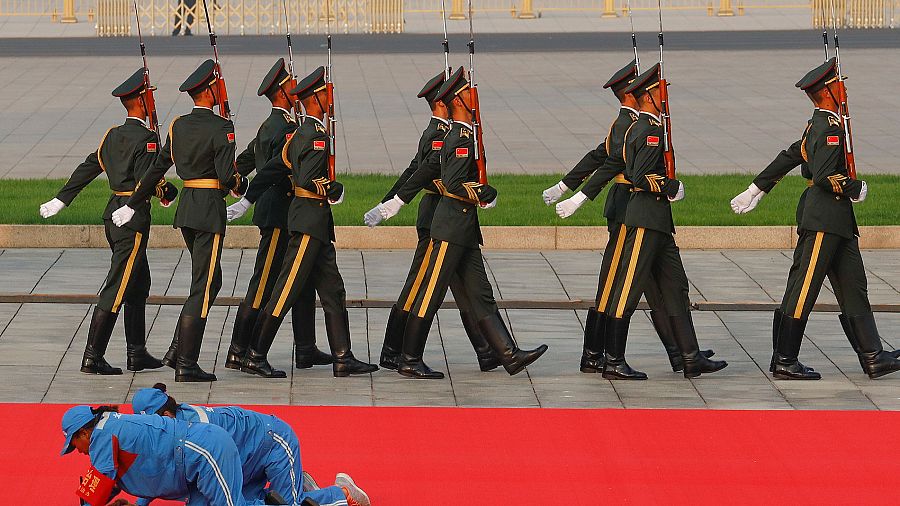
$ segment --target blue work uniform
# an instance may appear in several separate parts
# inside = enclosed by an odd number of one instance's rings
[[[267,415],[238,407],[209,407],[180,404],[175,414],[177,420],[214,425],[222,428],[230,435],[238,449],[243,470],[243,495],[247,501],[264,498],[266,482],[270,483],[270,489],[279,493],[284,499],[293,504],[300,504],[307,496],[322,506],[347,506],[346,496],[338,486],[331,486],[318,490],[304,491],[302,487],[302,464],[298,438],[290,425],[273,415]],[[148,502],[139,502],[137,506],[145,506]]]
[[[209,424],[193,423],[152,415],[125,415],[117,413],[104,413],[92,432],[89,451],[92,466],[106,476],[116,481],[118,487],[129,494],[142,498],[160,498],[186,501],[186,506],[232,506],[263,505],[263,500],[247,501],[242,494],[241,461],[237,448],[228,433],[219,427]]]

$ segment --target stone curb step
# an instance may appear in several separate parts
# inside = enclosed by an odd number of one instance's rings
[[[606,226],[486,226],[482,228],[486,249],[513,250],[595,250],[604,248],[608,238]],[[797,244],[796,226],[685,226],[677,228],[676,239],[680,249],[791,249]],[[103,225],[0,225],[0,248],[108,248]],[[336,227],[336,248],[344,249],[413,249],[418,241],[414,226],[384,226],[373,228],[362,226]],[[860,249],[900,249],[900,226],[860,226]],[[259,241],[259,230],[253,226],[234,226],[227,229],[224,247],[230,248],[256,249]],[[184,248],[181,232],[165,225],[152,226],[149,244],[151,248]]]

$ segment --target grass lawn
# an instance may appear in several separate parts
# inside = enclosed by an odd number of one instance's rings
[[[794,225],[797,200],[807,183],[799,176],[788,176],[762,201],[757,209],[748,215],[739,216],[732,213],[728,203],[732,197],[745,189],[752,179],[750,175],[717,175],[713,176],[683,176],[687,198],[673,205],[675,225]],[[605,191],[596,201],[585,204],[576,215],[565,220],[558,218],[553,208],[544,205],[540,195],[543,190],[561,179],[559,174],[542,175],[494,175],[490,183],[499,189],[499,202],[496,208],[479,212],[482,225],[601,225],[605,223],[602,214]],[[87,187],[71,206],[49,220],[44,220],[37,214],[40,204],[52,198],[65,181],[37,179],[33,180],[0,180],[0,224],[98,224],[109,195],[106,180],[97,180]],[[363,225],[362,215],[379,202],[394,181],[395,177],[379,175],[345,175],[340,178],[348,191],[344,203],[334,207],[336,225]],[[866,202],[854,206],[860,225],[900,225],[900,208],[895,201],[900,195],[900,176],[864,175],[870,190]],[[415,224],[417,201],[412,205],[407,205],[400,214],[384,224],[397,226]],[[153,224],[171,224],[175,206],[166,209],[153,205]],[[249,214],[234,224],[251,224]]]

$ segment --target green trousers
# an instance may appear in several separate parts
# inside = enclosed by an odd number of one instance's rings
[[[123,303],[133,305],[144,305],[149,294],[151,282],[151,276],[146,254],[147,242],[149,238],[149,232],[137,232],[126,227],[117,227],[109,220],[105,220],[105,229],[107,241],[112,252],[109,271],[99,294],[98,307],[108,312],[117,313]]]

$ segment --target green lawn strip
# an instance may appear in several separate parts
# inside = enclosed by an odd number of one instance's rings
[[[807,182],[798,176],[787,177],[763,200],[758,208],[750,214],[739,216],[732,213],[728,204],[732,197],[745,189],[752,179],[750,175],[714,175],[710,176],[683,176],[686,188],[686,200],[673,204],[675,225],[794,225],[797,201]],[[545,206],[541,199],[541,191],[560,180],[560,174],[534,175],[497,175],[491,176],[491,182],[499,191],[498,207],[478,212],[482,225],[552,226],[604,225],[602,214],[605,192],[593,202],[589,202],[574,216],[564,220],[557,217],[552,206]],[[0,180],[0,191],[5,197],[0,203],[0,224],[101,224],[100,217],[110,195],[106,180],[98,180],[89,185],[70,206],[49,220],[43,220],[38,213],[39,205],[52,198],[65,181],[58,180],[35,179],[31,180]],[[336,225],[362,225],[362,215],[380,201],[395,180],[394,176],[375,175],[344,175],[339,178],[345,185],[347,193],[343,204],[333,207]],[[859,225],[899,225],[900,221],[896,195],[900,195],[900,176],[866,174],[865,178],[869,186],[869,198],[855,207]],[[418,199],[385,224],[394,226],[414,225]],[[153,204],[153,224],[172,224],[175,206],[165,209]],[[249,214],[234,224],[251,224]]]

